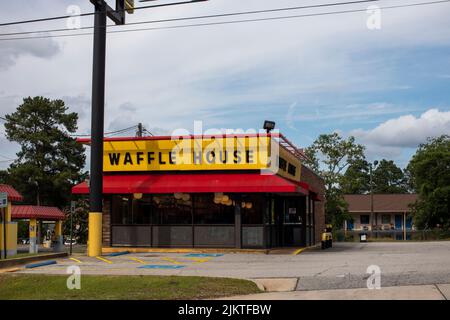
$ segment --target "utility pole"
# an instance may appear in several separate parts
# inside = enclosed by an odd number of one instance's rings
[[[371,231],[373,231],[375,225],[374,220],[374,203],[373,184],[373,176],[372,178],[373,170],[373,166],[377,166],[378,165],[378,161],[376,159],[373,164],[372,166],[372,163],[369,163],[369,167],[370,185],[370,193],[371,199],[370,203],[371,213],[370,217],[371,227]]]
[[[129,5],[134,5],[134,1],[126,0],[116,0],[116,9],[114,10],[103,0],[90,0],[95,7],[94,27],[93,58],[92,95],[91,136],[91,153],[90,176],[90,206],[88,236],[88,256],[97,256],[101,255],[102,247],[102,199],[103,183],[102,179],[103,175],[103,146],[104,124],[105,77],[106,36],[107,26],[107,16],[117,25],[123,25],[125,22],[125,12],[126,6],[130,10]]]
[[[91,128],[91,156],[89,188],[90,192],[90,209],[88,223],[88,256],[99,256],[102,252],[102,220],[103,162],[104,111],[105,89],[105,67],[106,45],[107,19],[108,17],[117,25],[124,25],[126,12],[130,14],[134,13],[134,0],[115,0],[115,10],[110,7],[104,0],[89,0],[95,6],[93,51],[92,101]],[[152,7],[161,7],[195,3],[207,1],[208,0],[192,0],[156,5]],[[152,1],[154,0],[144,0],[141,2]]]
[[[138,126],[137,137],[143,137],[143,127],[142,123],[139,123]]]

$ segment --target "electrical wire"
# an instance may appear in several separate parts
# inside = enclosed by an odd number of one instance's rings
[[[144,28],[125,30],[117,30],[109,31],[108,34],[134,32],[158,30],[169,29],[175,29],[193,27],[197,27],[219,25],[254,22],[279,20],[310,17],[352,13],[361,12],[366,12],[368,9],[350,9],[348,10],[325,12],[306,14],[283,16],[263,18],[252,19],[236,20],[216,22],[199,23],[195,24],[179,25],[159,27]],[[0,41],[22,40],[68,37],[87,36],[93,34],[90,32],[88,33],[69,34],[59,35],[51,35],[32,37],[23,37],[0,39]],[[437,1],[416,3],[379,7],[382,10],[412,7],[430,5],[448,3],[450,2],[450,0],[441,0]]]
[[[4,23],[0,23],[0,27],[5,26],[17,25],[22,24],[41,22],[58,20],[71,18],[75,17],[72,15],[62,15],[64,16],[59,16],[43,18],[34,19],[9,22]],[[189,4],[208,1],[209,0],[190,0],[192,1],[187,1],[171,3],[154,5],[143,6],[134,8],[134,10],[138,10],[145,9],[162,7]],[[88,13],[84,13],[76,16],[91,16],[96,14],[96,12],[92,12]],[[122,10],[112,10],[116,13],[120,13],[128,10],[124,9]]]
[[[186,17],[165,19],[145,21],[127,23],[126,26],[131,26],[136,25],[157,23],[170,22],[190,20],[225,17],[256,14],[269,13],[287,11],[307,9],[336,6],[358,4],[383,1],[381,0],[361,0],[357,1],[352,1],[333,3],[327,3],[321,4],[290,7],[270,9],[238,12],[219,14],[197,16],[191,17]],[[90,29],[94,29],[94,26],[87,26],[74,29],[65,28],[55,29],[51,29],[35,31],[29,31],[6,33],[0,34],[0,36],[5,36],[22,35],[40,33],[58,32],[69,31],[74,31]],[[119,25],[111,24],[106,27],[117,27],[121,25]],[[76,15],[71,17],[77,17]]]

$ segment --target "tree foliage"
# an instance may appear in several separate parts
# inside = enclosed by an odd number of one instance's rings
[[[448,228],[450,227],[450,135],[444,135],[434,138],[429,138],[426,143],[420,145],[418,149],[408,165],[407,169],[411,176],[412,184],[419,195],[419,199],[415,205],[413,213],[415,224],[420,228],[432,228],[438,225]]]
[[[52,100],[42,97],[29,97],[24,99],[22,103],[15,112],[5,116],[6,120],[5,127],[8,140],[16,142],[22,147],[17,154],[17,158],[10,166],[5,180],[23,194],[25,202],[33,204],[38,202],[42,205],[54,205],[61,208],[67,204],[70,198],[72,185],[81,181],[85,178],[85,173],[82,172],[85,162],[84,148],[69,134],[76,132],[78,116],[76,113],[70,113],[62,100]]]
[[[347,210],[347,206],[343,198],[342,190],[339,186],[343,174],[348,167],[364,160],[364,147],[356,143],[354,137],[350,137],[347,139],[342,138],[337,132],[330,134],[324,134],[319,136],[310,147],[306,148],[305,153],[310,160],[307,164],[324,178],[326,190],[326,209],[327,221],[332,222],[336,227],[340,227],[345,219],[350,218]]]
[[[403,171],[391,160],[382,159],[376,168],[373,172],[373,192],[379,194],[403,194],[408,192],[408,186],[407,179]]]
[[[369,166],[367,161],[362,160],[360,161],[356,161],[351,165],[348,168],[341,178],[340,183],[341,189],[344,194],[364,194],[370,192],[370,177]]]

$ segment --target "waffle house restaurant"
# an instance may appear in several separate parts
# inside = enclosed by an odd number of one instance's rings
[[[283,136],[275,133],[250,135],[216,136],[151,137],[105,138],[103,160],[103,194],[102,241],[103,247],[266,248],[290,246],[310,246],[320,241],[320,234],[324,226],[324,185],[321,178],[302,164],[304,154]],[[73,187],[73,194],[89,195],[88,181]],[[89,144],[89,139],[79,139],[80,143]]]

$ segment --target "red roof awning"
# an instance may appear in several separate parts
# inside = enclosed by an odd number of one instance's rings
[[[38,206],[24,205],[12,205],[12,219],[35,219],[58,220],[65,220],[65,214],[59,209],[55,207]]]
[[[9,185],[4,184],[0,184],[0,192],[4,192],[8,194],[8,200],[11,201],[23,201],[23,199],[22,195],[11,186]]]
[[[127,194],[136,193],[157,194],[183,192],[188,193],[203,193],[218,192],[241,193],[299,193],[308,194],[308,190],[304,186],[275,175],[263,175],[256,173],[231,174],[205,173],[200,173],[196,174],[159,174],[137,175],[104,175],[103,180],[103,194]],[[73,187],[71,191],[75,194],[88,194],[89,190],[86,181]]]

